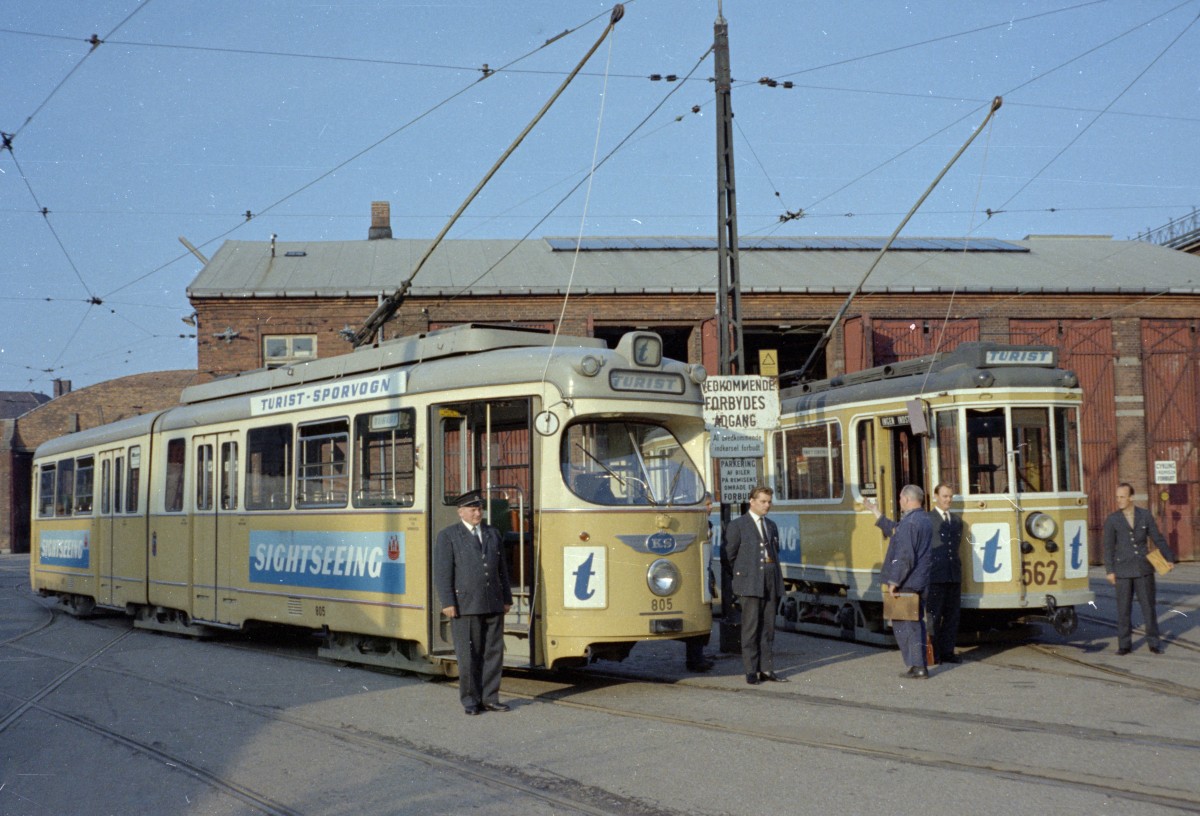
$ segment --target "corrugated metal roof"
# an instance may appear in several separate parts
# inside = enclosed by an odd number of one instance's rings
[[[1097,236],[1063,236],[1010,241],[971,238],[971,249],[937,250],[933,246],[962,246],[962,239],[906,239],[906,249],[887,253],[865,286],[864,292],[1086,293],[1200,293],[1200,258],[1141,241],[1117,241]],[[573,294],[715,292],[718,263],[710,239],[693,237],[637,238],[586,238],[592,250],[576,253],[564,247],[575,239],[487,240],[448,240],[438,247],[415,280],[409,296],[442,297],[459,294],[562,294],[570,284]],[[273,258],[270,242],[226,241],[188,288],[189,298],[302,297],[372,297],[393,292],[408,275],[430,242],[414,239],[277,243]],[[808,245],[780,247],[780,238],[739,253],[742,293],[849,293],[873,261],[883,238],[825,238],[804,240]]]

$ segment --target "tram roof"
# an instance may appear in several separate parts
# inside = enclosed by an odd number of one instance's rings
[[[872,400],[905,398],[951,390],[970,389],[995,389],[1012,387],[1073,389],[1078,387],[1078,378],[1074,373],[1057,367],[1057,350],[1050,346],[1024,346],[986,342],[962,343],[951,351],[872,368],[833,378],[809,382],[784,388],[780,391],[781,411],[788,413]]]
[[[883,258],[863,292],[909,294],[948,292],[1001,293],[1200,293],[1200,257],[1141,241],[1115,241],[1109,236],[1029,236],[1025,240],[901,238]],[[574,238],[447,240],[437,248],[413,283],[410,295],[418,297],[563,294],[570,287],[573,293],[708,293],[716,290],[715,239],[680,236],[584,238],[577,254]],[[384,239],[376,240],[275,242],[227,240],[187,288],[190,298],[317,297],[373,297],[394,292],[430,244],[426,239]],[[740,243],[740,282],[743,293],[849,293],[876,258],[883,238],[746,238]]]

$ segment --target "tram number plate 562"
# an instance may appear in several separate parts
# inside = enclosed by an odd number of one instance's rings
[[[1023,580],[1025,585],[1042,586],[1053,586],[1058,584],[1057,578],[1059,567],[1058,563],[1054,561],[1034,561],[1023,564]]]
[[[651,611],[657,612],[673,610],[672,598],[656,598],[651,600]]]

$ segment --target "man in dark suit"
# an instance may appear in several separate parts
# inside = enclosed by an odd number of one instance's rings
[[[953,488],[945,483],[939,483],[934,490],[934,509],[929,512],[932,530],[930,577],[926,600],[933,653],[938,663],[960,663],[961,659],[954,653],[960,619],[962,568],[960,549],[963,536],[962,518],[949,511],[954,492]]]
[[[752,491],[749,502],[749,512],[730,522],[726,529],[722,547],[733,571],[732,590],[742,603],[741,642],[743,662],[747,684],[755,685],[762,681],[787,682],[786,678],[776,675],[773,666],[773,649],[776,609],[783,591],[782,575],[779,563],[779,535],[775,523],[766,517],[772,504],[773,490],[764,486],[757,486]]]
[[[434,551],[437,594],[443,606],[442,611],[450,619],[459,673],[460,698],[466,715],[474,715],[489,711],[508,711],[510,707],[498,701],[503,659],[503,637],[504,615],[511,609],[512,597],[506,560],[502,548],[499,530],[482,522],[483,506],[481,493],[474,491],[461,496],[456,503],[460,521],[438,532]]]
[[[918,619],[913,621],[892,620],[892,629],[907,669],[900,677],[919,679],[928,679],[928,671],[926,663],[925,596],[928,587],[931,564],[932,525],[928,516],[923,510],[924,492],[919,486],[909,484],[902,488],[898,499],[902,516],[898,523],[884,517],[874,500],[866,503],[876,517],[876,525],[890,538],[881,571],[882,591],[889,593],[894,597],[900,592],[915,593],[919,599]]]
[[[1131,627],[1132,596],[1136,594],[1140,606],[1148,647],[1153,654],[1162,654],[1160,642],[1156,608],[1156,586],[1154,569],[1146,557],[1153,543],[1168,561],[1174,560],[1165,539],[1148,510],[1134,506],[1132,499],[1134,490],[1131,484],[1123,482],[1117,487],[1116,496],[1117,511],[1108,516],[1104,524],[1102,536],[1105,569],[1107,580],[1116,587],[1118,655],[1129,654],[1132,646]]]

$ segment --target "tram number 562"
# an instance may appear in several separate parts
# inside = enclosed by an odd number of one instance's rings
[[[1026,562],[1022,568],[1023,581],[1025,585],[1044,586],[1053,586],[1058,584],[1057,575],[1059,567],[1056,561],[1035,561],[1031,563]]]

